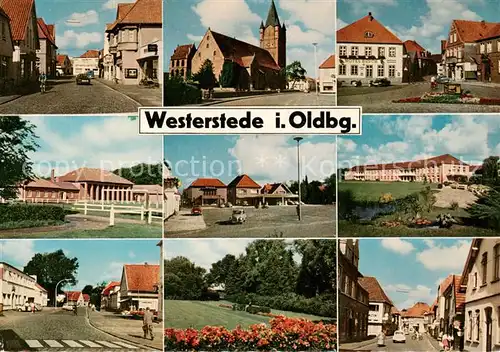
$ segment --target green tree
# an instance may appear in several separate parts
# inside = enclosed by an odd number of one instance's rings
[[[94,286],[89,294],[90,296],[90,303],[95,305],[95,306],[100,308],[101,304],[101,298],[102,298],[101,294],[105,287],[106,287],[107,283],[103,281],[103,282],[98,283],[97,286]]]
[[[132,182],[137,185],[163,185],[163,163],[153,164],[140,163],[131,167],[118,169],[113,171],[113,173],[122,177]]]
[[[66,257],[62,249],[51,253],[36,253],[23,269],[24,273],[37,276],[37,282],[48,291],[48,295],[50,302],[55,302],[55,292],[56,284],[63,279],[65,284],[76,285],[77,283],[76,277],[79,266],[78,259]],[[58,294],[62,291],[61,284],[58,285]]]
[[[247,273],[245,265],[245,255],[240,255],[231,266],[228,277],[226,279],[225,285],[225,289],[226,293],[230,295],[242,293],[247,292],[247,288],[246,283],[247,278],[246,277]]]
[[[497,230],[500,230],[500,189],[497,187],[489,191],[487,195],[480,197],[476,202],[471,205],[466,209],[472,219],[478,222],[480,225]]]
[[[286,66],[286,77],[288,81],[288,82],[292,82],[292,87],[291,85],[290,89],[293,89],[297,81],[304,80],[307,72],[302,66],[300,62],[301,61],[293,61],[292,63]]]
[[[227,88],[225,87],[233,88],[237,86],[238,80],[238,67],[239,67],[235,62],[231,61],[225,61],[223,65],[220,77],[220,84],[221,86]]]
[[[214,73],[213,64],[210,60],[206,59],[199,71],[195,74],[193,76],[194,81],[198,82],[201,89],[205,89],[212,90],[217,84],[217,80]]]
[[[83,294],[89,294],[89,296],[92,292],[94,288],[92,285],[87,285],[83,288],[82,293]]]
[[[228,254],[222,259],[215,263],[213,263],[211,268],[209,272],[206,277],[207,283],[209,285],[218,285],[223,284],[225,285],[231,273],[232,268],[236,261],[236,256]]]
[[[16,116],[0,116],[0,198],[7,199],[11,199],[16,197],[19,184],[32,179],[34,177],[32,168],[33,164],[28,155],[29,153],[37,150],[39,146],[36,141],[38,137],[35,133],[35,126],[28,121]]]
[[[482,168],[482,175],[484,183],[490,185],[495,185],[499,184],[499,162],[500,158],[497,156],[491,156],[483,161]]]
[[[208,286],[204,277],[206,273],[205,269],[197,266],[187,258],[183,257],[177,257],[165,261],[164,266],[164,294],[166,298],[188,300],[197,300],[201,299]]]

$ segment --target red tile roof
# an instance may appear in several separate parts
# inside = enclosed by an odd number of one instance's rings
[[[321,69],[328,69],[335,68],[335,55],[331,55],[318,67]]]
[[[461,292],[460,288],[461,276],[459,275],[455,275],[454,278],[455,301],[456,303],[456,310],[460,311],[464,309],[465,308],[465,304],[466,296],[464,292]]]
[[[440,290],[439,294],[441,295],[445,294],[444,293],[448,288],[454,281],[454,275],[450,275],[440,283]]]
[[[191,184],[188,188],[199,188],[208,187],[221,188],[225,188],[226,186],[222,181],[216,178],[199,178],[194,181]]]
[[[79,291],[68,291],[66,292],[65,292],[67,299],[67,301],[77,301],[82,293]]]
[[[498,23],[490,29],[480,40],[486,39],[490,39],[500,37],[500,23]]]
[[[426,49],[424,48],[414,40],[408,40],[403,43],[404,45],[405,50],[408,52],[417,52],[421,53],[422,52],[426,52]]]
[[[43,179],[39,178],[35,178],[35,179],[29,182],[25,185],[25,188],[34,188],[53,189],[60,189],[61,187],[55,183],[48,180]]]
[[[47,25],[43,19],[44,18],[39,18],[38,17],[37,22],[38,35],[40,39],[44,39],[48,40],[51,44],[55,45],[55,39],[53,35],[54,25],[50,25],[52,29],[49,29],[49,25]]]
[[[83,294],[84,303],[85,302],[89,302],[90,300],[90,296],[87,294]]]
[[[68,55],[57,55],[57,61],[58,65],[62,66],[63,65],[65,60],[66,60],[66,57],[69,61],[70,60]]]
[[[80,56],[80,58],[98,58],[99,56],[99,50],[90,49],[92,50],[87,50],[85,53]]]
[[[261,189],[261,186],[258,184],[246,174],[245,174],[237,176],[232,182],[228,184],[228,188],[256,188]]]
[[[405,317],[423,317],[426,313],[430,311],[430,308],[428,304],[421,302],[417,302],[414,306],[404,312],[403,312],[402,316]]]
[[[6,13],[9,16],[12,33],[12,39],[15,41],[21,41],[25,40],[27,27],[32,15],[33,11],[34,4],[34,0],[0,0],[0,6]]]
[[[42,291],[46,292],[48,291],[39,284],[37,282],[35,286]]]
[[[261,192],[261,194],[272,194],[281,186],[285,189],[287,193],[291,193],[291,192],[285,184],[281,183],[274,183],[272,184],[266,184],[262,187]]]
[[[125,25],[130,24],[145,24],[162,25],[162,0],[136,0],[136,2],[132,4],[118,4],[116,21],[111,26],[107,26],[107,30],[112,30],[121,24]]]
[[[127,287],[125,288],[129,291],[150,292],[156,292],[156,288],[158,284],[160,269],[160,265],[142,264],[137,265],[124,265],[124,273],[126,280]]]
[[[100,169],[92,168],[80,168],[70,172],[58,178],[58,181],[63,182],[99,182],[115,184],[133,185],[134,184],[130,181],[109,171]]]
[[[369,296],[369,302],[385,303],[389,304],[393,306],[394,305],[390,298],[386,294],[376,278],[374,277],[362,277],[357,280],[363,288],[368,292]]]
[[[442,155],[425,159],[413,161],[400,162],[396,162],[387,164],[383,164],[361,165],[352,167],[349,171],[366,170],[384,170],[397,169],[418,168],[426,167],[431,166],[439,166],[444,164],[455,165],[470,166],[449,154],[444,154],[446,155]]]
[[[457,20],[452,20],[452,26],[456,27],[458,38],[456,38],[465,43],[472,43],[479,40],[486,39],[488,33],[499,23],[494,23],[479,21]]]
[[[188,44],[186,45],[180,45],[176,47],[172,56],[171,57],[172,60],[187,59],[192,51],[195,51],[196,49],[194,44]]]
[[[337,31],[337,43],[362,43],[385,44],[404,44],[401,40],[378,21],[370,14],[342,28]]]
[[[104,296],[106,296],[110,294],[111,292],[115,287],[120,285],[120,282],[116,281],[110,281],[103,290],[101,294]]]

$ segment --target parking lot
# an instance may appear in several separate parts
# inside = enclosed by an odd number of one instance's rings
[[[265,209],[257,209],[253,207],[244,207],[247,217],[247,221],[242,224],[231,224],[229,220],[233,210],[229,208],[203,208],[203,219],[206,226],[204,229],[195,231],[176,231],[175,227],[165,225],[166,230],[165,237],[173,238],[178,237],[284,237],[292,238],[297,237],[335,237],[336,233],[335,205],[304,205],[302,208],[302,221],[298,221],[296,210],[295,206],[275,206]],[[199,217],[193,216],[193,221],[200,221]]]

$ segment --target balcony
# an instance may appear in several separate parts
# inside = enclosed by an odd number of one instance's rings
[[[138,43],[136,40],[135,42],[131,41],[120,41],[117,46],[117,50],[122,51],[137,51],[138,49]]]

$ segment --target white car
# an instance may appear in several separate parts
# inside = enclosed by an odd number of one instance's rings
[[[394,332],[393,339],[393,343],[405,343],[406,341],[406,337],[403,331],[399,330],[396,330],[398,331]]]

